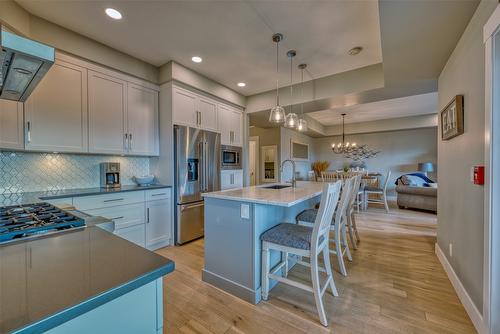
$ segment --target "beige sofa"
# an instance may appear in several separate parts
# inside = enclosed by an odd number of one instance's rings
[[[413,208],[437,212],[437,188],[428,187],[424,187],[408,186],[399,184],[396,186],[397,198],[397,203],[400,208]]]

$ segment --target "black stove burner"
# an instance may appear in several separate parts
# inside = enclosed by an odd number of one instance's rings
[[[48,203],[43,202],[27,205],[23,205],[0,207],[0,243],[37,234],[41,234],[50,232],[61,231],[85,226],[84,220],[58,208]]]

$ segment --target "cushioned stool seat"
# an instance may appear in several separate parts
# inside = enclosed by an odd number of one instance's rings
[[[282,223],[278,225],[265,232],[261,236],[261,240],[288,247],[296,248],[306,250],[310,250],[311,246],[311,237],[313,230],[311,227],[287,223]],[[320,244],[321,242],[323,237],[320,237]]]
[[[373,192],[383,192],[383,189],[382,188],[367,186],[365,186],[364,191]]]
[[[314,223],[317,215],[318,214],[318,210],[316,209],[308,209],[301,212],[301,213],[296,216],[296,221],[299,222],[305,222]]]

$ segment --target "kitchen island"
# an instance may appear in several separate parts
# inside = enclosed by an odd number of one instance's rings
[[[48,333],[52,334],[67,333],[162,333],[163,323],[163,298],[162,277],[175,269],[172,261],[131,243],[96,226],[92,226],[74,230],[0,245],[0,333]]]
[[[270,185],[256,186],[204,194],[205,206],[205,215],[204,219],[205,231],[205,265],[202,275],[204,281],[238,297],[255,304],[261,301],[261,246],[260,235],[267,230],[283,222],[295,223],[295,218],[298,213],[313,206],[319,202],[324,183],[299,181],[296,188],[286,185]],[[279,260],[279,254],[271,253],[271,266],[277,264]],[[277,282],[271,282],[270,287],[274,286]]]

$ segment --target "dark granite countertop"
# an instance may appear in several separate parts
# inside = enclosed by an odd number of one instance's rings
[[[110,193],[137,191],[165,188],[169,188],[172,186],[159,184],[155,184],[147,186],[125,185],[120,188],[109,189],[96,187],[98,188],[68,189],[39,192],[32,192],[18,193],[4,194],[0,195],[0,206],[34,203],[42,201],[68,197],[74,197],[98,195]]]
[[[55,235],[0,245],[0,333],[16,331],[16,333],[40,333],[76,317],[173,271],[175,266],[174,262],[94,226]]]

